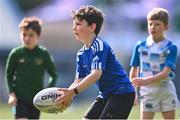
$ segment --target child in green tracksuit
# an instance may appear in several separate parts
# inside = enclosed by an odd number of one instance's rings
[[[40,113],[32,104],[33,98],[37,92],[43,89],[43,79],[45,72],[46,69],[50,77],[49,82],[49,87],[54,86],[56,82],[57,76],[56,70],[53,59],[45,48],[39,45],[38,44],[39,39],[41,32],[41,20],[35,17],[25,17],[21,22],[19,26],[20,30],[20,34],[22,45],[15,48],[11,51],[8,57],[5,70],[5,79],[6,79],[9,91],[9,97],[8,104],[12,106],[16,106],[16,110],[15,117],[17,119],[39,119]]]

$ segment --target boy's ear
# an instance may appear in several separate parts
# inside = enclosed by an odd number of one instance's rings
[[[169,25],[165,25],[165,30],[168,30],[169,29]]]
[[[96,24],[94,23],[92,23],[91,28],[92,31],[95,31],[96,27]]]

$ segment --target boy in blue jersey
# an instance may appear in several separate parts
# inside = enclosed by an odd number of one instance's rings
[[[168,24],[169,16],[168,11],[162,8],[154,8],[147,16],[148,27],[149,35],[145,41],[139,41],[136,46],[133,53],[132,58],[130,65],[131,65],[130,77],[134,85],[140,88],[141,115],[141,119],[153,119],[154,117],[155,112],[162,112],[163,118],[166,119],[175,119],[175,109],[177,97],[176,95],[176,91],[173,82],[170,80],[174,79],[175,75],[174,70],[175,72],[176,64],[177,50],[177,46],[172,42],[165,36],[165,32],[168,28]]]
[[[75,81],[73,82],[69,88],[62,88],[58,90],[65,92],[64,94],[58,101],[62,104],[66,106],[72,99],[75,95],[81,92],[87,88],[94,83],[96,83],[99,89],[99,95],[90,107],[87,113],[85,114],[84,119],[127,119],[133,105],[135,94],[134,89],[129,79],[127,74],[124,69],[116,59],[114,54],[112,50],[108,44],[104,41],[97,37],[103,23],[103,16],[99,9],[95,8],[97,7],[86,5],[88,6],[82,6],[80,9],[73,12],[73,29],[76,39],[83,42],[84,46],[77,52],[77,57],[76,64],[77,64]]]

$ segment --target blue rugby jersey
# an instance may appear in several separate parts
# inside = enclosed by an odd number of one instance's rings
[[[176,67],[177,48],[177,47],[174,43],[167,39],[164,40],[157,43],[154,42],[151,36],[150,36],[144,41],[139,41],[136,46],[133,52],[133,53],[130,65],[133,66],[139,66],[140,68],[140,77],[145,77],[149,76],[154,75],[162,71],[164,68],[166,66],[170,68],[171,68],[172,72],[170,72],[169,76],[167,79],[167,80],[171,80],[175,78],[175,74],[174,71]],[[164,81],[163,79],[163,83],[169,81]]]
[[[92,45],[88,48],[85,48],[84,46],[77,52],[76,69],[76,77],[77,79],[81,79],[85,77],[92,72],[91,71],[91,70],[96,69],[102,70],[102,74],[100,78],[96,83],[99,89],[100,96],[103,98],[105,98],[112,94],[122,94],[132,92],[134,92],[134,89],[129,80],[127,74],[124,69],[116,59],[114,54],[112,50],[108,44],[104,41],[98,38],[95,38],[93,41]]]

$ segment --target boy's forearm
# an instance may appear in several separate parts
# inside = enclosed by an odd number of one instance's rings
[[[163,80],[166,80],[169,75],[169,74],[171,71],[171,69],[167,67],[165,67],[163,71],[153,76],[147,77],[147,78],[151,83],[156,82]]]
[[[157,82],[162,80],[166,80],[167,77],[169,77],[165,74],[163,73],[159,73],[153,76],[147,77],[147,80],[151,82],[149,83]]]
[[[102,73],[102,71],[93,71],[92,73],[87,76],[74,87],[79,91],[77,92],[80,92],[84,90],[97,81],[100,77]]]
[[[132,67],[130,70],[130,72],[129,77],[132,82],[132,80],[133,78],[138,77],[139,72],[139,68],[137,67]]]
[[[70,88],[68,89],[75,88],[75,86],[82,80],[80,79],[75,79],[73,83],[68,87]]]

